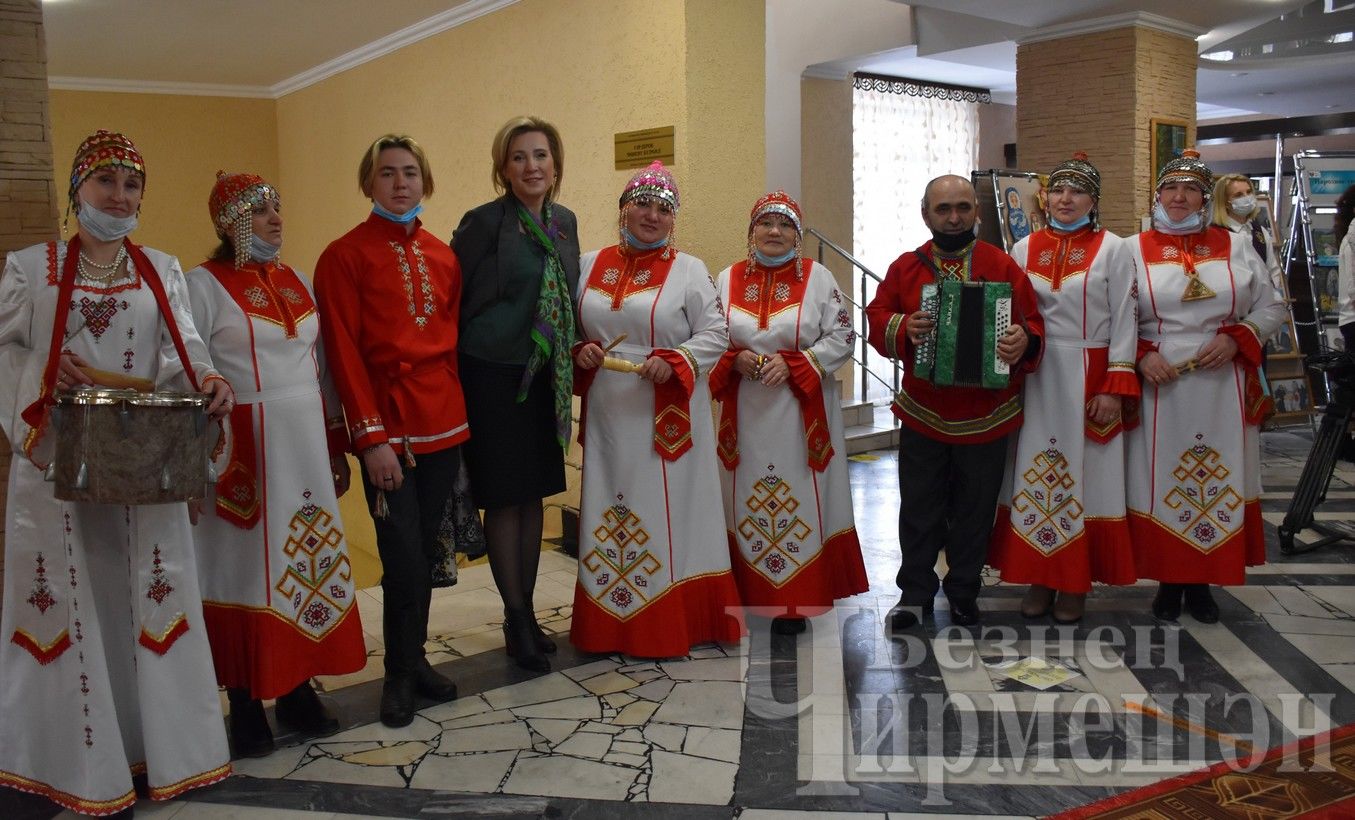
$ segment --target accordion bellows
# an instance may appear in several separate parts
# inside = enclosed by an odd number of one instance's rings
[[[946,278],[939,283],[925,284],[922,289],[920,309],[931,313],[935,320],[931,333],[915,349],[913,375],[939,386],[969,386],[997,389],[1005,388],[1009,383],[1010,367],[997,356],[996,343],[1008,330],[1011,324],[1012,286],[1006,282],[965,282]]]

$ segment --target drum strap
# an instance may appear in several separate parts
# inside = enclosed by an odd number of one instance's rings
[[[38,431],[48,408],[54,404],[54,391],[64,339],[65,325],[63,319],[71,302],[77,276],[77,263],[81,242],[78,233],[68,243],[58,286],[58,296],[47,360],[43,375],[38,398],[21,413],[22,418],[33,430]],[[190,383],[195,391],[199,390],[199,384],[190,362],[161,279],[142,249],[128,240],[124,240],[130,259],[150,287]]]

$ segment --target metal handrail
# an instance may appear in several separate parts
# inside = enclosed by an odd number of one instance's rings
[[[899,362],[894,360],[892,383],[870,370],[865,364],[868,355],[867,324],[864,305],[859,304],[847,296],[846,298],[856,309],[858,320],[856,329],[860,345],[860,358],[853,356],[852,360],[860,367],[859,401],[868,402],[868,375],[891,389],[891,396],[898,394],[900,387],[901,371]],[[860,271],[860,292],[864,295],[866,291],[866,276],[880,284],[884,280],[868,268],[843,248],[814,228],[806,228],[806,233],[819,240],[817,261],[824,265],[824,252],[825,246],[830,249]]]

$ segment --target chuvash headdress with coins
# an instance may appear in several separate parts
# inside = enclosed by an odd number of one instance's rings
[[[673,228],[669,235],[664,255],[665,260],[671,252],[676,254],[676,217],[680,204],[679,192],[674,178],[661,162],[656,160],[633,176],[625,186],[619,200],[619,228],[622,233],[621,245],[623,249],[627,246],[624,233],[626,214],[631,204],[640,199],[656,199],[666,204],[672,211],[675,219]]]
[[[755,243],[753,237],[753,230],[759,219],[770,213],[782,215],[791,221],[796,233],[794,244],[794,259],[798,262],[801,255],[801,246],[803,230],[801,209],[797,202],[783,190],[779,189],[765,195],[756,202],[751,210],[748,232],[748,272],[752,272],[757,264]],[[797,279],[803,276],[798,264],[795,270]]]
[[[271,201],[275,207],[280,206],[280,196],[276,188],[257,175],[245,173],[228,174],[218,170],[216,182],[209,196],[209,211],[217,236],[222,239],[229,238],[233,246],[235,266],[238,270],[250,262],[250,250],[254,209]]]
[[[1090,195],[1098,201],[1089,214],[1093,230],[1100,230],[1099,215],[1099,200],[1101,189],[1101,178],[1098,170],[1088,159],[1086,152],[1076,151],[1072,158],[1061,163],[1049,174],[1044,187],[1048,191],[1061,184]],[[1048,202],[1046,194],[1044,204],[1048,220]]]
[[[78,190],[85,181],[100,168],[112,166],[125,168],[142,176],[144,186],[145,170],[143,157],[129,138],[120,133],[100,129],[84,140],[76,150],[72,164],[66,216],[63,220],[63,233],[66,229],[69,216],[72,210],[78,213],[80,205],[77,195]]]

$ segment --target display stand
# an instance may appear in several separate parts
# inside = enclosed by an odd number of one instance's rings
[[[1337,285],[1336,248],[1332,231],[1337,197],[1355,181],[1355,152],[1330,152],[1305,151],[1294,154],[1294,200],[1289,215],[1284,257],[1286,280],[1294,297],[1290,302],[1291,316],[1301,353],[1307,356],[1339,349],[1337,324],[1339,295]],[[1299,375],[1309,382],[1313,406],[1327,403],[1332,391],[1330,376],[1323,370],[1315,378]]]
[[[991,169],[984,171],[974,171],[971,178],[976,192],[979,209],[979,239],[1001,247],[1009,254],[1018,240],[1045,227],[1044,203],[1041,199],[1042,181],[1041,174]]]

